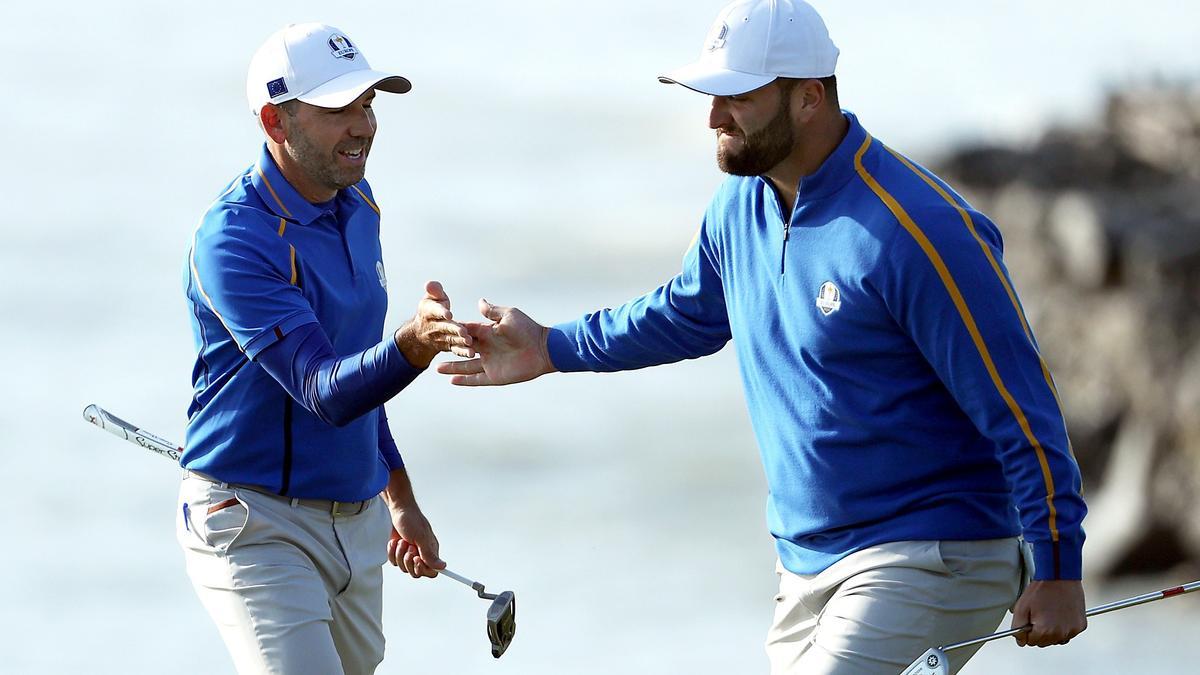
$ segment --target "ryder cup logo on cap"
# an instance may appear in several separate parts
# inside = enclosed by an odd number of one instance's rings
[[[407,93],[412,87],[407,78],[371,69],[364,55],[342,31],[327,25],[317,23],[291,24],[273,34],[261,45],[252,58],[247,75],[247,97],[251,112],[257,115],[265,104],[297,100],[322,108],[340,108],[348,105],[370,88],[393,93]]]
[[[705,40],[699,60],[659,77],[659,82],[682,85],[705,94],[717,96],[739,95],[761,87],[780,77],[804,79],[829,77],[834,74],[839,51],[830,38],[825,24],[815,9],[802,0],[737,0],[722,9]]]

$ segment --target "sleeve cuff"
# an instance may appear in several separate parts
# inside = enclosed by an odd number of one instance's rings
[[[390,366],[389,370],[396,383],[400,385],[397,389],[398,391],[406,387],[420,375],[425,369],[418,368],[412,365],[402,353],[393,336],[389,336],[386,340],[385,353],[385,360]]]
[[[243,346],[242,350],[250,360],[254,360],[262,351],[279,340],[285,335],[302,326],[312,323],[319,323],[314,315],[308,311],[302,311],[286,318],[274,326],[262,331]]]
[[[1058,542],[1050,541],[1041,541],[1032,543],[1034,566],[1033,580],[1038,581],[1061,580],[1082,580],[1082,539],[1072,539],[1061,537]]]
[[[556,325],[551,327],[547,334],[547,352],[552,363],[560,372],[581,372],[589,369],[578,353],[576,342],[571,336],[577,333],[577,320]]]

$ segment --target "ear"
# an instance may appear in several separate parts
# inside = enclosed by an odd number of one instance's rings
[[[795,86],[791,93],[791,108],[794,116],[801,122],[807,122],[819,112],[826,103],[826,93],[824,85],[817,79],[806,79]]]
[[[278,144],[283,144],[287,137],[286,131],[284,128],[283,118],[285,114],[279,106],[269,103],[265,103],[259,112],[259,119],[264,131],[271,140]]]

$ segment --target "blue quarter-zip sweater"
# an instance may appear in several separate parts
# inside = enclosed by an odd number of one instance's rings
[[[547,336],[550,358],[561,371],[628,370],[712,354],[732,338],[737,351],[746,397],[770,488],[766,516],[784,567],[797,574],[815,574],[850,553],[871,545],[900,540],[978,540],[1022,535],[1033,545],[1036,579],[1080,579],[1084,507],[1079,470],[1071,453],[1058,396],[1003,263],[998,228],[937,177],[869,136],[853,115],[846,113],[850,131],[817,172],[801,180],[794,210],[786,219],[772,185],[763,177],[728,177],[713,199],[680,273],[661,287],[623,305],[555,326]]]

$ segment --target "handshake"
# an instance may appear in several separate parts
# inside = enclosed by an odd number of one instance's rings
[[[556,370],[548,355],[546,344],[549,328],[540,325],[517,308],[496,306],[481,298],[478,309],[487,321],[465,323],[454,320],[449,298],[439,281],[429,281],[425,287],[425,295],[419,302],[416,315],[396,331],[394,340],[409,363],[418,368],[427,368],[438,352],[449,352],[469,360],[441,363],[437,372],[450,376],[453,384],[465,386],[503,385],[527,381]]]

